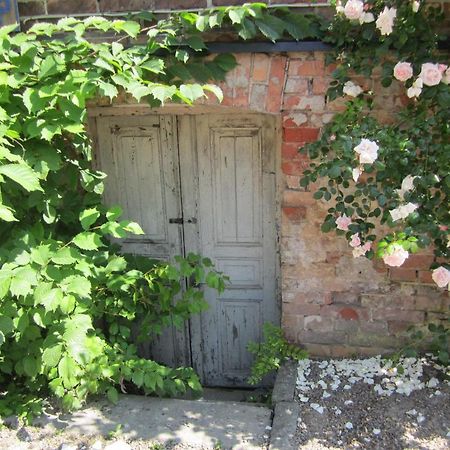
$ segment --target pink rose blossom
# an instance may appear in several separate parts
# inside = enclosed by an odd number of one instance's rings
[[[348,0],[344,8],[344,15],[350,20],[359,20],[360,17],[364,11],[364,5],[363,1],[359,0]]]
[[[393,267],[398,267],[402,265],[408,257],[409,253],[405,250],[398,244],[394,244],[391,248],[390,253],[383,256],[383,260],[386,265]]]
[[[352,170],[352,176],[355,183],[357,182],[360,176],[363,172],[363,168],[361,167],[357,167]]]
[[[370,23],[376,20],[373,14],[371,13],[364,12],[359,19],[359,21],[361,25],[365,23]]]
[[[350,96],[355,97],[359,96],[363,91],[363,89],[359,86],[355,84],[351,81],[348,81],[344,84],[343,89],[343,93]]]
[[[407,96],[410,98],[417,97],[421,94],[423,85],[423,81],[421,78],[417,78],[413,83],[411,87],[407,89]]]
[[[419,75],[425,85],[429,86],[433,86],[437,85],[441,82],[442,78],[442,73],[439,67],[439,64],[427,63],[422,64],[421,72]]]
[[[439,230],[442,231],[446,231],[448,230],[448,226],[444,225],[439,225]]]
[[[371,242],[369,241],[364,244],[365,245],[359,246],[354,248],[352,252],[354,258],[357,258],[365,255],[371,248]]]
[[[438,287],[443,288],[447,286],[450,282],[450,271],[441,265],[440,267],[432,271],[432,278],[435,283],[436,283]]]
[[[413,70],[410,62],[398,62],[394,67],[394,77],[398,80],[402,82],[404,82],[411,78],[413,75]]]
[[[396,8],[388,8],[386,5],[384,9],[380,14],[376,22],[376,26],[380,31],[381,35],[390,35],[393,31],[394,19],[395,21],[397,11]]]
[[[360,246],[361,244],[360,238],[358,233],[351,235],[351,240],[349,244],[350,246],[354,248]]]
[[[348,231],[349,228],[348,227],[352,221],[352,219],[344,214],[343,215],[339,217],[335,220],[336,226],[337,224],[337,229],[345,231]]]
[[[440,71],[441,71],[441,72],[443,75],[446,70],[447,70],[448,66],[444,64],[439,64],[438,66]]]

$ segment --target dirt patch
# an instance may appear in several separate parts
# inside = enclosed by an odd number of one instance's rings
[[[450,387],[443,368],[428,360],[408,360],[404,374],[398,373],[394,367],[384,367],[381,358],[369,358],[356,365],[350,360],[311,361],[305,363],[301,362],[297,384],[296,400],[300,403],[300,412],[295,441],[299,449],[390,449],[450,449]]]

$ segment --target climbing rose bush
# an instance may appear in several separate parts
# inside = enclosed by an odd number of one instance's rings
[[[380,258],[390,267],[401,267],[411,254],[422,248],[431,247],[437,258],[431,266],[433,280],[439,288],[449,287],[450,163],[450,97],[448,56],[437,51],[438,36],[434,34],[442,20],[440,8],[424,7],[423,2],[398,0],[384,1],[349,0],[337,3],[336,15],[330,29],[329,41],[337,46],[336,53],[328,57],[328,63],[338,62],[328,94],[330,100],[346,95],[346,110],[335,116],[333,122],[325,126],[319,141],[305,146],[302,151],[307,152],[312,162],[301,181],[302,186],[307,187],[314,182],[321,181],[313,197],[332,203],[322,225],[322,232],[334,231],[348,241],[354,257]],[[405,106],[391,112],[389,119],[379,122],[374,105],[375,95],[387,93],[366,91],[351,79],[355,74],[371,77],[373,69],[381,66],[381,85],[386,88],[397,82],[404,90]]]

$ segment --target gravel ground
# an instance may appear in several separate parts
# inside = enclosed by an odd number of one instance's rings
[[[404,449],[450,449],[450,387],[441,368],[437,369],[434,364],[425,362],[422,366],[423,375],[409,377],[414,369],[402,376],[394,376],[395,369],[387,370],[388,374],[371,376],[359,380],[351,379],[352,375],[335,375],[335,379],[340,381],[339,387],[333,386],[333,377],[326,373],[323,361],[311,361],[309,374],[297,383],[298,388],[296,397],[300,405],[300,416],[295,441],[299,449],[387,449],[391,450]],[[380,394],[375,391],[376,385],[383,386],[383,378],[393,389],[391,395]],[[419,389],[409,392],[411,379],[421,383],[412,386]],[[398,390],[407,392],[400,394]]]

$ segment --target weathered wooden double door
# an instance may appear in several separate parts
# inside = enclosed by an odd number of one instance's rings
[[[145,355],[170,365],[193,365],[206,386],[244,386],[253,359],[246,349],[248,342],[261,340],[263,322],[279,322],[279,309],[277,279],[278,256],[276,222],[276,119],[270,116],[254,114],[233,114],[162,115],[118,116],[97,116],[98,151],[97,157],[100,168],[107,173],[105,196],[106,203],[122,205],[125,218],[139,222],[146,235],[122,240],[123,251],[169,260],[175,256],[195,252],[212,259],[217,269],[230,276],[231,283],[220,297],[214,290],[202,286],[210,309],[192,318],[183,330],[170,329],[156,342],[150,343]]]

